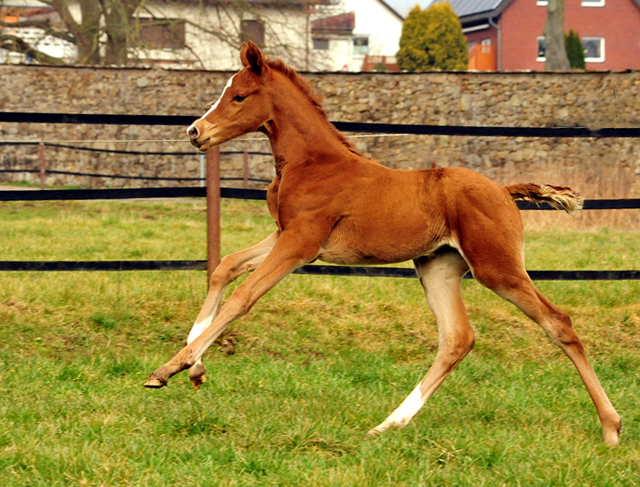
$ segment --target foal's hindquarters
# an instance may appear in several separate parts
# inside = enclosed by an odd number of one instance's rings
[[[464,274],[470,269],[476,280],[516,306],[541,327],[549,337],[574,363],[593,401],[603,428],[605,444],[612,446],[619,444],[620,417],[613,407],[588,361],[582,344],[568,315],[548,300],[534,285],[524,267],[524,243],[522,222],[515,204],[500,206],[504,199],[504,188],[492,183],[487,189],[494,194],[489,198],[475,198],[473,194],[468,194],[466,200],[457,205],[456,223],[452,229],[452,246],[441,248],[431,255],[415,259],[414,263],[430,307],[436,318],[439,331],[439,348],[435,359],[427,374],[400,406],[382,423],[369,432],[374,435],[393,427],[404,427],[420,409],[454,368],[474,346],[474,334],[466,314],[461,295],[461,284]]]

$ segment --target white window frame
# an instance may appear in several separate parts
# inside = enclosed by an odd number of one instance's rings
[[[582,0],[581,2],[581,6],[586,7],[604,7],[605,5],[605,1],[607,0]]]
[[[600,57],[595,58],[593,57],[585,57],[585,63],[601,63],[605,62],[605,37],[586,36],[580,39],[584,43],[585,40],[594,40],[600,42]],[[546,56],[538,56],[536,59],[537,62],[546,62]],[[537,41],[539,45],[540,39],[544,39],[544,36],[537,36]]]
[[[355,56],[362,56],[370,54],[370,46],[369,42],[370,40],[368,35],[355,35],[352,40],[353,44],[353,51]],[[359,42],[367,42],[360,45]]]
[[[539,6],[547,6],[548,4],[548,0],[537,0],[537,3],[535,3]]]
[[[600,56],[596,58],[592,57],[585,57],[585,62],[592,63],[603,63],[605,60],[605,37],[586,36],[581,38],[581,41],[584,43],[585,40],[598,41],[600,44]]]

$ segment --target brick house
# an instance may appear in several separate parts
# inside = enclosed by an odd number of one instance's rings
[[[459,17],[470,48],[470,67],[481,70],[543,70],[545,61],[543,31],[546,20],[547,0],[448,0]],[[586,66],[587,70],[613,70],[640,69],[640,0],[565,0],[565,33],[572,29],[580,35],[585,49]]]

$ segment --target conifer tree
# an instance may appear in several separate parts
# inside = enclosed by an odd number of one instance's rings
[[[404,21],[400,41],[400,48],[397,54],[398,63],[403,70],[412,71],[451,70],[467,70],[468,64],[468,49],[465,37],[458,17],[448,2],[438,2],[423,11],[418,5],[412,10]]]
[[[586,68],[584,50],[582,42],[578,34],[571,29],[565,37],[565,46],[568,60],[571,68],[584,70]]]

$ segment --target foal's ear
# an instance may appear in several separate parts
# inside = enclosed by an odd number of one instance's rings
[[[242,63],[245,67],[249,66],[253,72],[259,75],[262,73],[263,65],[263,57],[261,52],[257,46],[251,41],[247,43],[243,43],[240,55]]]

